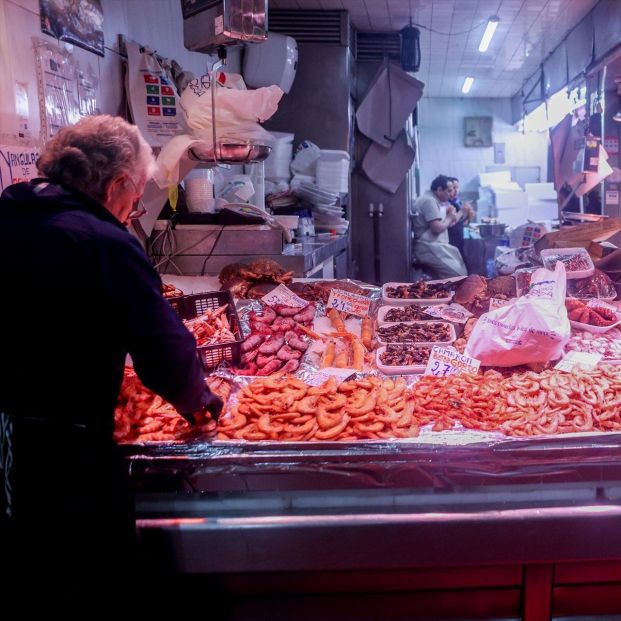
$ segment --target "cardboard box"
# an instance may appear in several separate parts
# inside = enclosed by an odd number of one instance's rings
[[[579,247],[586,248],[594,259],[602,258],[603,254],[596,254],[603,252],[598,244],[593,242],[599,242],[604,241],[611,237],[621,230],[621,219],[617,218],[609,218],[599,222],[578,224],[562,228],[561,230],[548,233],[539,239],[535,244],[535,248],[537,252],[549,248],[566,248]]]

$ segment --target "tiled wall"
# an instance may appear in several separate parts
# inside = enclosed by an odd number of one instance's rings
[[[505,162],[507,166],[539,166],[541,170],[541,181],[547,181],[547,133],[521,134],[511,124],[511,101],[507,98],[490,99],[468,98],[423,98],[419,104],[421,183],[421,190],[428,189],[433,178],[439,174],[447,174],[460,179],[462,189],[466,191],[475,191],[478,185],[478,174],[485,171],[486,165],[494,165],[494,147],[464,147],[464,116],[493,116],[493,125],[492,136],[493,142],[505,144]]]

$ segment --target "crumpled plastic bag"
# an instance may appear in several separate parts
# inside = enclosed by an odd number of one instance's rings
[[[565,307],[566,281],[565,267],[559,260],[554,271],[539,269],[533,274],[528,294],[518,298],[513,302],[482,315],[476,324],[469,338],[465,353],[481,361],[481,365],[507,367],[533,363],[540,363],[558,359],[562,356],[564,347],[570,336],[570,325]]]
[[[321,153],[321,149],[315,144],[308,140],[304,140],[297,148],[293,159],[290,166],[291,171],[294,175],[298,174],[315,176],[316,165]]]
[[[241,75],[218,73],[215,95],[216,140],[220,143],[241,143],[252,142],[262,144],[272,144],[274,140],[273,136],[259,125],[273,115],[284,92],[277,85],[247,91]],[[204,75],[189,82],[181,97],[180,103],[185,115],[185,119],[191,133],[175,136],[162,149],[157,159],[158,169],[154,179],[160,188],[175,186],[179,181],[179,162],[192,147],[199,148],[201,153],[213,151],[213,126],[211,80],[211,75]]]

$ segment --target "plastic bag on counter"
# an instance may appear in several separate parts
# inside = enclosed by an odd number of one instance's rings
[[[315,144],[308,140],[304,140],[297,148],[290,167],[293,174],[310,175],[314,179],[317,160],[318,160],[321,154],[321,149]]]
[[[506,367],[532,363],[546,362],[560,358],[563,353],[563,348],[570,336],[570,325],[565,307],[566,279],[565,266],[559,261],[554,271],[539,269],[533,275],[528,293],[509,304],[482,315],[472,331],[465,351],[466,355],[476,358],[485,366],[502,366]]]

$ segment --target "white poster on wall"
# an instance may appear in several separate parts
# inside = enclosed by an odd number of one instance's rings
[[[39,157],[40,151],[39,147],[29,147],[0,145],[0,192],[12,184],[30,180],[37,176],[36,162]]]

